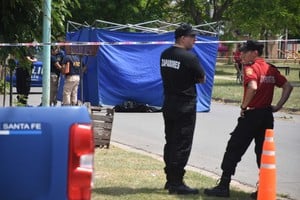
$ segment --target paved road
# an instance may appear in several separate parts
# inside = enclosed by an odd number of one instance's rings
[[[189,165],[220,175],[220,164],[230,132],[231,132],[236,124],[236,120],[239,113],[239,108],[235,106],[212,102],[211,111],[207,113],[198,113],[193,147],[191,156],[189,161]],[[277,192],[281,194],[286,194],[295,199],[300,199],[300,172],[299,168],[300,158],[300,115],[293,115],[282,113],[275,113],[275,135],[277,168]],[[112,141],[127,145],[156,155],[161,156],[164,143],[163,122],[161,113],[115,113],[112,135]],[[254,186],[258,179],[258,171],[255,162],[253,144],[248,150],[239,164],[234,179],[246,184]],[[29,97],[29,104],[35,106],[39,105],[41,98],[41,94],[31,94]],[[41,88],[33,88],[32,91],[37,92],[41,91]],[[3,95],[0,95],[1,108],[3,101]],[[8,95],[6,98],[6,107],[8,104]]]
[[[220,164],[230,132],[231,132],[236,124],[236,120],[240,109],[236,106],[220,104],[221,103],[212,103],[210,113],[197,113],[197,121],[193,147],[192,153],[189,161],[189,165],[221,175]],[[277,193],[288,195],[294,199],[300,199],[300,172],[299,168],[300,158],[300,116],[281,113],[275,113],[275,138],[277,166]],[[112,133],[112,141],[127,145],[141,150],[161,156],[164,143],[163,125],[163,121],[161,113],[116,113],[115,115]],[[255,156],[252,144],[239,164],[234,179],[248,185],[255,186],[258,179],[258,171],[255,162]]]

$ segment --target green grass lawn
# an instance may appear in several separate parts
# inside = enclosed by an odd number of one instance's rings
[[[233,65],[227,65],[217,65],[216,68],[215,75],[216,75],[214,83],[212,98],[216,100],[235,103],[240,104],[242,99],[243,91],[242,85],[236,82],[236,72]],[[300,112],[300,82],[299,75],[300,65],[292,64],[290,74],[285,77],[295,86],[289,99],[284,106],[283,110],[294,112]],[[276,87],[273,102],[274,104],[278,101],[281,95],[281,89]],[[280,69],[281,73],[284,74],[284,70]],[[281,66],[284,64],[277,64],[278,66],[281,65]]]
[[[95,167],[94,182],[94,187],[92,195],[92,200],[112,200],[116,199],[121,200],[146,200],[150,199],[157,200],[193,199],[204,200],[210,200],[217,199],[214,197],[208,197],[203,194],[203,189],[209,187],[215,186],[216,180],[200,174],[200,173],[187,170],[185,177],[185,182],[191,186],[200,189],[200,195],[169,195],[167,191],[163,189],[165,182],[165,176],[163,170],[163,162],[150,156],[122,149],[111,145],[109,149],[96,149],[94,162]],[[231,198],[225,198],[229,200],[248,199],[250,194],[239,189],[232,187]]]

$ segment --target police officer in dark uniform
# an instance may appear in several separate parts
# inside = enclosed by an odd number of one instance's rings
[[[37,61],[37,60],[34,56],[34,52],[33,48],[24,47],[20,47],[19,52],[20,55],[17,63],[16,72],[16,85],[18,106],[27,106],[28,98],[29,92],[30,94],[31,82],[31,75],[33,66],[33,62]]]
[[[81,64],[79,56],[75,55],[66,55],[63,60],[63,65],[65,77],[64,85],[63,90],[63,104],[64,106],[73,105],[77,105],[78,103],[78,89],[80,82],[80,70]]]
[[[57,103],[57,95],[59,79],[62,68],[62,67],[60,64],[60,62],[61,58],[58,58],[59,51],[59,47],[55,46],[52,46],[51,49],[51,58],[50,63],[51,61],[50,70],[50,106],[55,106]]]
[[[242,55],[241,53],[242,62],[244,65],[243,69],[244,79],[244,93],[240,115],[236,128],[234,129],[228,142],[221,166],[223,171],[220,182],[217,186],[210,189],[205,189],[204,193],[209,196],[228,197],[230,196],[230,192],[229,187],[231,179],[231,176],[235,174],[235,170],[238,163],[253,140],[254,140],[257,166],[260,167],[262,150],[266,129],[273,129],[273,112],[279,111],[288,99],[293,88],[284,76],[280,74],[279,70],[274,66],[268,63],[261,57],[264,45],[254,40],[249,40],[241,48]],[[276,105],[271,105],[275,86],[282,88],[282,95]],[[256,199],[257,191],[251,194],[252,198]]]
[[[199,190],[188,187],[183,181],[183,178],[185,173],[184,169],[187,163],[191,151],[196,117],[196,96],[197,96],[195,84],[198,83],[203,83],[205,80],[205,73],[196,55],[189,51],[192,49],[196,39],[196,31],[192,29],[191,25],[184,23],[179,26],[175,31],[175,45],[168,48],[161,54],[160,63],[164,92],[163,113],[165,128],[165,135],[166,143],[164,147],[164,156],[166,179],[165,189],[168,189],[170,194],[198,194]]]

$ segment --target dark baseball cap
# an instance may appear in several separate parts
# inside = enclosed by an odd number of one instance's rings
[[[244,43],[240,49],[241,52],[253,51],[257,50],[258,51],[262,51],[262,50],[264,47],[265,46],[261,43],[254,40],[247,40],[246,43]]]
[[[198,33],[197,31],[193,29],[191,25],[187,23],[182,23],[175,31],[175,39],[176,39],[182,36],[192,35],[196,35]]]

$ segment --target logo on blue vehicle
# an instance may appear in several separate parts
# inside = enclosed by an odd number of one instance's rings
[[[32,82],[37,82],[41,83],[42,82],[42,78],[43,70],[42,64],[41,62],[38,62],[34,63],[32,70],[31,79]]]
[[[8,123],[2,123],[0,129],[0,135],[32,135],[41,134],[42,132],[42,124],[40,123],[34,123],[14,122],[10,122]]]

